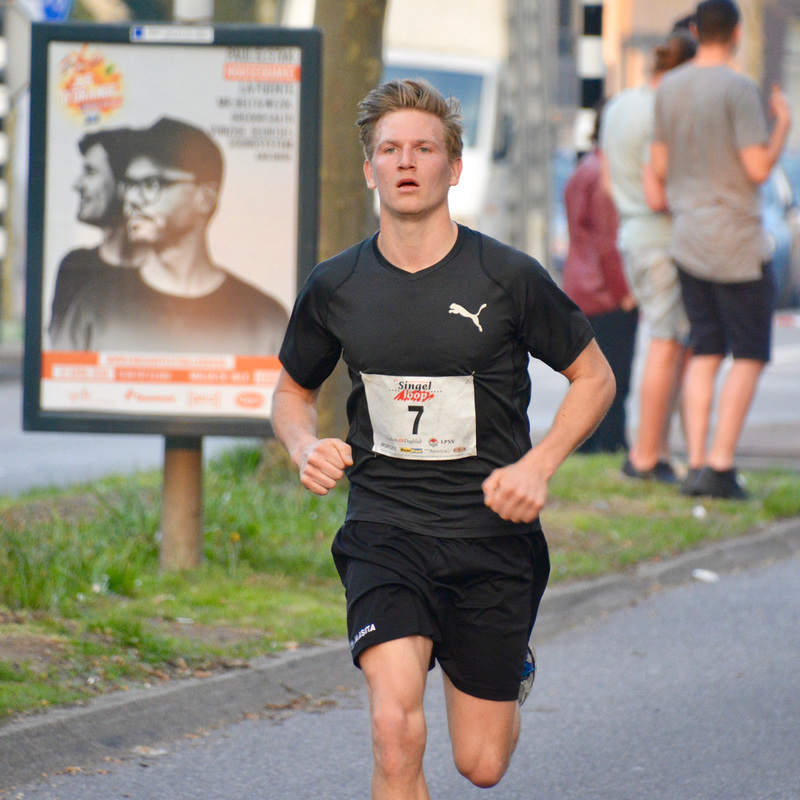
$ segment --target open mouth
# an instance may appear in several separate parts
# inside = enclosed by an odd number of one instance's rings
[[[402,179],[396,184],[397,188],[413,187],[417,187],[418,183],[414,180],[409,178],[407,179]]]

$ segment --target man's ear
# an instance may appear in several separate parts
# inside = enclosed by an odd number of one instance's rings
[[[376,183],[374,179],[374,175],[370,161],[366,159],[363,166],[364,174],[368,188],[372,190],[376,189]]]
[[[196,194],[198,206],[199,210],[203,213],[210,215],[215,211],[217,204],[219,193],[219,185],[215,182],[200,183],[197,187],[198,190]]]
[[[450,183],[451,186],[454,186],[458,184],[463,168],[463,161],[460,157],[451,163],[452,176]]]

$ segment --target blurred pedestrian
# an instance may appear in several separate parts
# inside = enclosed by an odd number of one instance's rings
[[[671,461],[670,428],[684,365],[689,326],[683,304],[677,270],[669,255],[672,227],[664,196],[650,175],[649,156],[652,135],[655,92],[665,73],[692,58],[696,51],[696,42],[687,30],[678,30],[669,35],[664,43],[655,48],[652,75],[645,85],[624,90],[611,99],[603,111],[601,146],[608,167],[613,197],[620,216],[619,245],[628,279],[642,313],[649,338],[639,392],[640,411],[637,435],[621,471],[629,477],[673,483],[677,480]],[[651,203],[658,206],[658,211],[651,210]]]
[[[678,266],[684,301],[691,326],[690,343],[693,351],[684,382],[684,415],[690,469],[682,488],[684,494],[741,499],[747,495],[740,485],[734,464],[736,448],[761,374],[770,357],[774,290],[769,267],[769,245],[763,229],[758,185],[766,180],[781,154],[791,123],[791,112],[785,96],[775,85],[768,104],[776,122],[770,134],[756,84],[730,66],[741,35],[738,7],[730,0],[705,0],[698,5],[696,15],[697,54],[694,60],[668,73],[656,93],[654,137],[650,155],[655,175],[664,183],[674,222],[671,256]],[[727,353],[734,361],[721,386],[713,435],[708,445],[718,372]]]
[[[628,449],[626,433],[626,401],[629,394],[638,320],[638,309],[625,277],[621,254],[617,247],[618,215],[606,181],[602,154],[597,145],[601,117],[598,109],[592,140],[593,148],[580,159],[564,190],[569,239],[569,248],[563,268],[563,290],[581,309],[590,321],[598,343],[609,363],[616,379],[616,394],[607,414],[595,431],[577,450],[582,453],[623,451]]]

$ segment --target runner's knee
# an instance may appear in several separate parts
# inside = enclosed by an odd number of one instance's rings
[[[465,756],[454,753],[455,764],[459,772],[472,783],[480,788],[489,788],[496,785],[504,776],[510,763],[511,753],[501,749],[487,746],[476,752],[471,756]]]
[[[425,749],[427,732],[423,709],[409,711],[400,704],[383,704],[372,710],[372,732],[373,748],[376,761],[386,775],[397,774],[409,768],[416,768],[421,764]]]

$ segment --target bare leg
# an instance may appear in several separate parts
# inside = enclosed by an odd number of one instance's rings
[[[716,376],[723,359],[716,355],[695,355],[690,360],[686,371],[683,389],[684,417],[689,463],[690,469],[698,469],[704,466],[706,461],[706,450],[715,390]]]
[[[730,470],[734,466],[735,451],[750,407],[756,390],[759,378],[765,366],[765,362],[748,359],[734,359],[733,364],[722,386],[718,406],[717,421],[711,447],[707,459],[707,465],[719,471]]]
[[[444,686],[448,717],[448,723],[455,764],[461,774],[477,786],[487,788],[496,785],[506,772],[518,740],[520,728],[520,710],[517,701],[490,701],[474,697],[459,691],[445,675]]]
[[[431,640],[418,636],[412,636],[380,644],[366,650],[360,655],[359,663],[365,675],[369,695],[374,764],[371,794],[372,800],[430,800],[422,768],[427,736],[423,705],[425,687],[432,646]]]
[[[640,393],[640,409],[639,424],[636,441],[629,455],[631,462],[636,469],[642,471],[653,469],[658,461],[669,457],[669,424],[683,362],[684,348],[678,341],[667,339],[652,339],[649,344],[647,356],[641,382]]]

